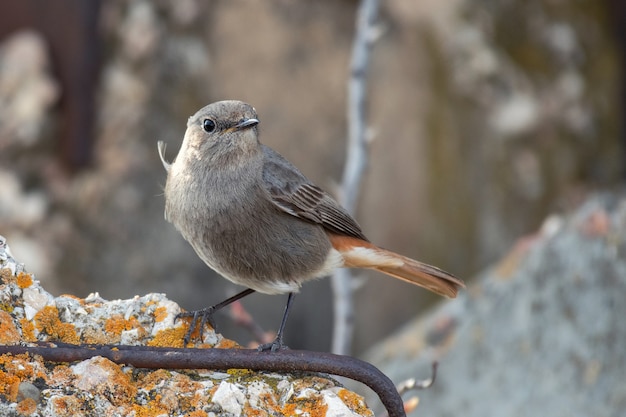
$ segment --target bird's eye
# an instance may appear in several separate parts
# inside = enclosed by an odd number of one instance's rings
[[[216,125],[214,121],[210,119],[204,119],[203,124],[203,128],[205,132],[210,133],[214,131],[216,127]]]

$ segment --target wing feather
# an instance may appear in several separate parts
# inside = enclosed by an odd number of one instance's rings
[[[326,192],[311,182],[294,166],[280,155],[268,147],[263,145],[263,151],[265,155],[265,161],[263,171],[263,179],[264,185],[276,207],[288,214],[320,225],[332,232],[357,238],[367,240],[357,222]]]

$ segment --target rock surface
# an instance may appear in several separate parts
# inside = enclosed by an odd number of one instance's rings
[[[539,233],[521,240],[501,262],[483,273],[459,301],[445,304],[428,315],[409,324],[399,333],[371,350],[367,358],[395,381],[414,376],[436,359],[441,362],[437,383],[421,399],[418,415],[479,417],[484,416],[623,416],[626,409],[626,327],[624,320],[626,313],[626,199],[624,195],[603,194],[592,198],[569,217],[550,217]]]
[[[334,380],[313,375],[288,375],[235,370],[220,372],[205,370],[150,370],[121,365],[99,356],[75,363],[50,363],[36,355],[0,355],[0,415],[69,416],[187,416],[191,417],[268,415],[351,416],[372,415],[361,397],[347,390]],[[182,347],[182,338],[189,325],[183,321],[173,321],[180,310],[179,306],[161,294],[150,294],[132,299],[107,301],[95,293],[83,299],[68,295],[54,297],[42,288],[38,281],[14,260],[4,238],[0,235],[0,344],[8,345],[46,341],[76,344],[116,344]],[[203,341],[194,347],[238,348],[237,344],[212,331],[205,331]]]

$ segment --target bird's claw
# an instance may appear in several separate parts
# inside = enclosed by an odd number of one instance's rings
[[[282,340],[282,338],[277,337],[273,342],[262,344],[257,347],[258,352],[274,352],[282,350],[289,349],[289,347],[284,344]]]
[[[181,318],[191,317],[191,322],[188,329],[183,338],[185,347],[190,341],[193,334],[197,327],[199,332],[199,340],[203,339],[204,328],[207,323],[214,329],[216,328],[215,322],[213,318],[215,311],[215,307],[209,307],[204,309],[191,311],[181,312],[175,317],[175,321]],[[198,328],[198,321],[200,321],[200,326]]]

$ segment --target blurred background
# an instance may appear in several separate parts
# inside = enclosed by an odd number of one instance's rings
[[[47,1],[24,0],[0,5],[0,234],[6,236],[14,254],[53,294],[70,293],[82,297],[97,291],[108,300],[161,291],[189,310],[214,304],[241,289],[214,275],[163,217],[165,173],[157,155],[156,141],[166,141],[171,160],[180,146],[188,117],[207,103],[227,98],[249,101],[260,114],[261,140],[295,163],[314,182],[333,193],[340,178],[346,152],[346,98],[349,63],[358,1],[319,1],[167,0]],[[618,0],[561,1],[391,0],[381,2],[378,37],[370,65],[368,109],[372,140],[357,216],[368,237],[379,245],[448,270],[467,280],[508,252],[518,238],[537,230],[548,214],[577,206],[592,190],[620,185],[624,174],[624,115],[623,60],[626,7]],[[439,299],[417,288],[376,275],[365,275],[357,293],[355,354],[359,354]],[[287,344],[293,348],[329,350],[333,310],[328,279],[306,285],[294,306],[287,330]],[[277,328],[286,298],[254,294],[243,303],[264,329]],[[243,344],[250,336],[224,318],[218,318],[219,330]]]

